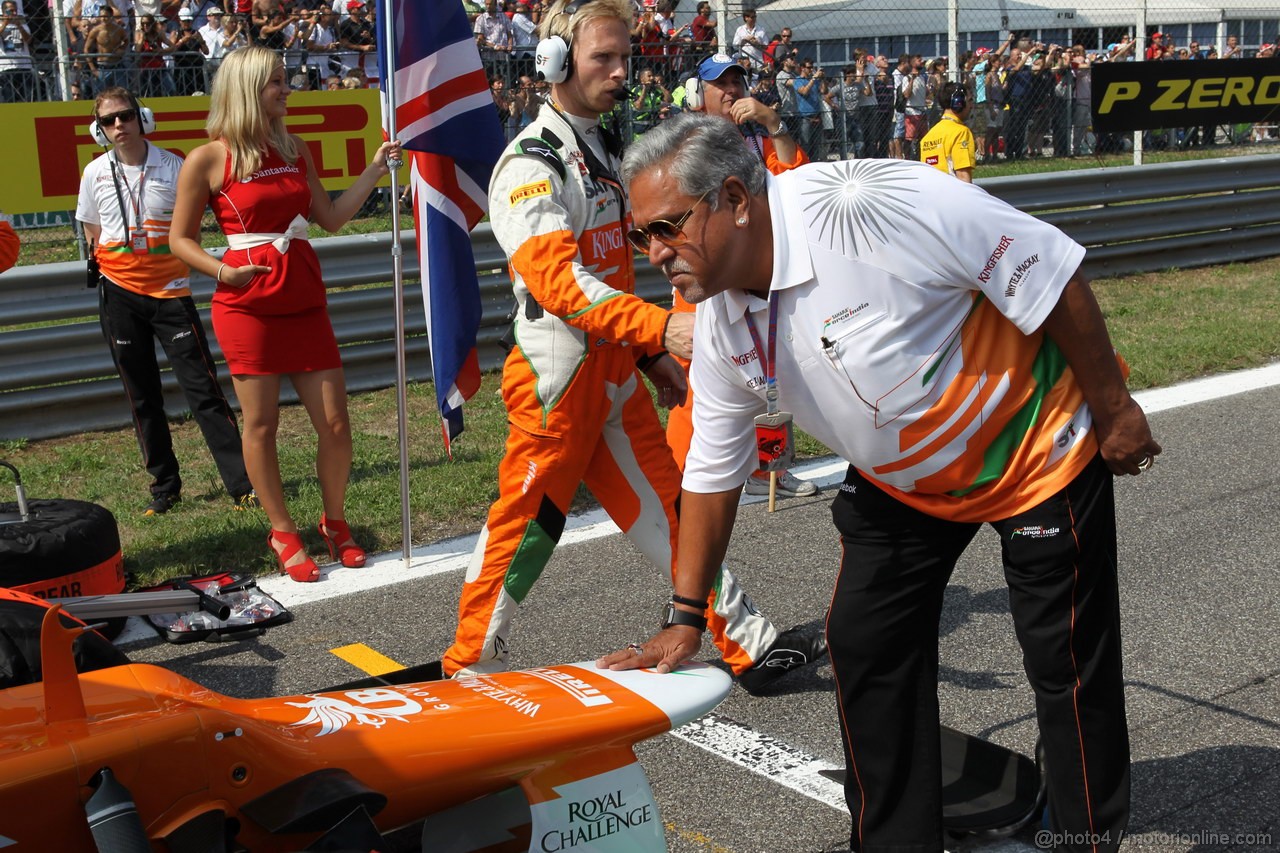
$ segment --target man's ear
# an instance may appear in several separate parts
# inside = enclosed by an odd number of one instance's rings
[[[744,183],[737,176],[729,176],[725,181],[724,186],[727,202],[730,210],[736,218],[747,215],[751,201],[751,195]]]

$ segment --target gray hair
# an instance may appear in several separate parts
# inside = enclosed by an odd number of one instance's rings
[[[678,190],[688,196],[697,197],[716,189],[730,176],[739,178],[753,196],[764,191],[767,173],[760,157],[747,146],[734,122],[697,112],[685,112],[659,123],[629,146],[622,163],[622,177],[628,186],[643,172],[664,165],[675,179]],[[711,209],[716,209],[717,195],[707,197]]]

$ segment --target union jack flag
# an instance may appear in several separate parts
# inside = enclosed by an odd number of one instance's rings
[[[486,214],[489,181],[505,142],[464,6],[456,0],[385,0],[379,13],[378,36],[384,111],[388,110],[386,83],[389,68],[394,77],[396,131],[411,159],[410,182],[432,366],[446,450],[451,457],[451,443],[463,430],[462,404],[478,390],[480,382],[476,340],[482,309],[469,232]],[[388,50],[384,14],[392,17],[395,44]]]

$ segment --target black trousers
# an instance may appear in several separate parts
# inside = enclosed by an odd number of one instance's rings
[[[830,656],[838,687],[840,722],[848,770],[846,796],[853,820],[851,846],[854,851],[939,851],[943,848],[938,698],[938,630],[945,588],[957,560],[980,526],[946,521],[910,509],[863,478],[851,467],[831,512],[842,539],[843,555],[827,625]],[[1032,688],[1048,771],[1050,829],[1067,841],[1059,850],[1114,850],[1127,823],[1129,808],[1129,746],[1123,690],[1116,563],[1116,531],[1112,476],[1099,456],[1066,488],[1030,511],[992,524],[999,534],[1013,620]]]
[[[1027,135],[1031,119],[1032,111],[1026,98],[1016,101],[1012,101],[1006,119],[1006,125],[1004,130],[1005,142],[1005,156],[1007,160],[1024,159],[1027,155]]]
[[[243,460],[240,436],[235,415],[220,386],[204,329],[191,297],[155,298],[135,294],[102,278],[99,285],[100,323],[131,407],[136,434],[146,470],[152,475],[152,495],[180,495],[181,479],[166,416],[154,339],[159,338],[188,404],[204,436],[227,491],[234,498],[251,491]]]

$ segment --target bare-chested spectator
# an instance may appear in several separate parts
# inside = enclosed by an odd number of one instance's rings
[[[250,29],[250,40],[254,42],[258,41],[260,29],[270,22],[273,12],[282,8],[281,0],[252,0],[249,13]]]
[[[126,57],[130,42],[128,34],[120,22],[116,9],[107,3],[100,7],[97,24],[90,29],[86,38],[85,49],[86,60],[97,79],[97,88],[102,89],[113,87],[128,87],[128,69]]]

